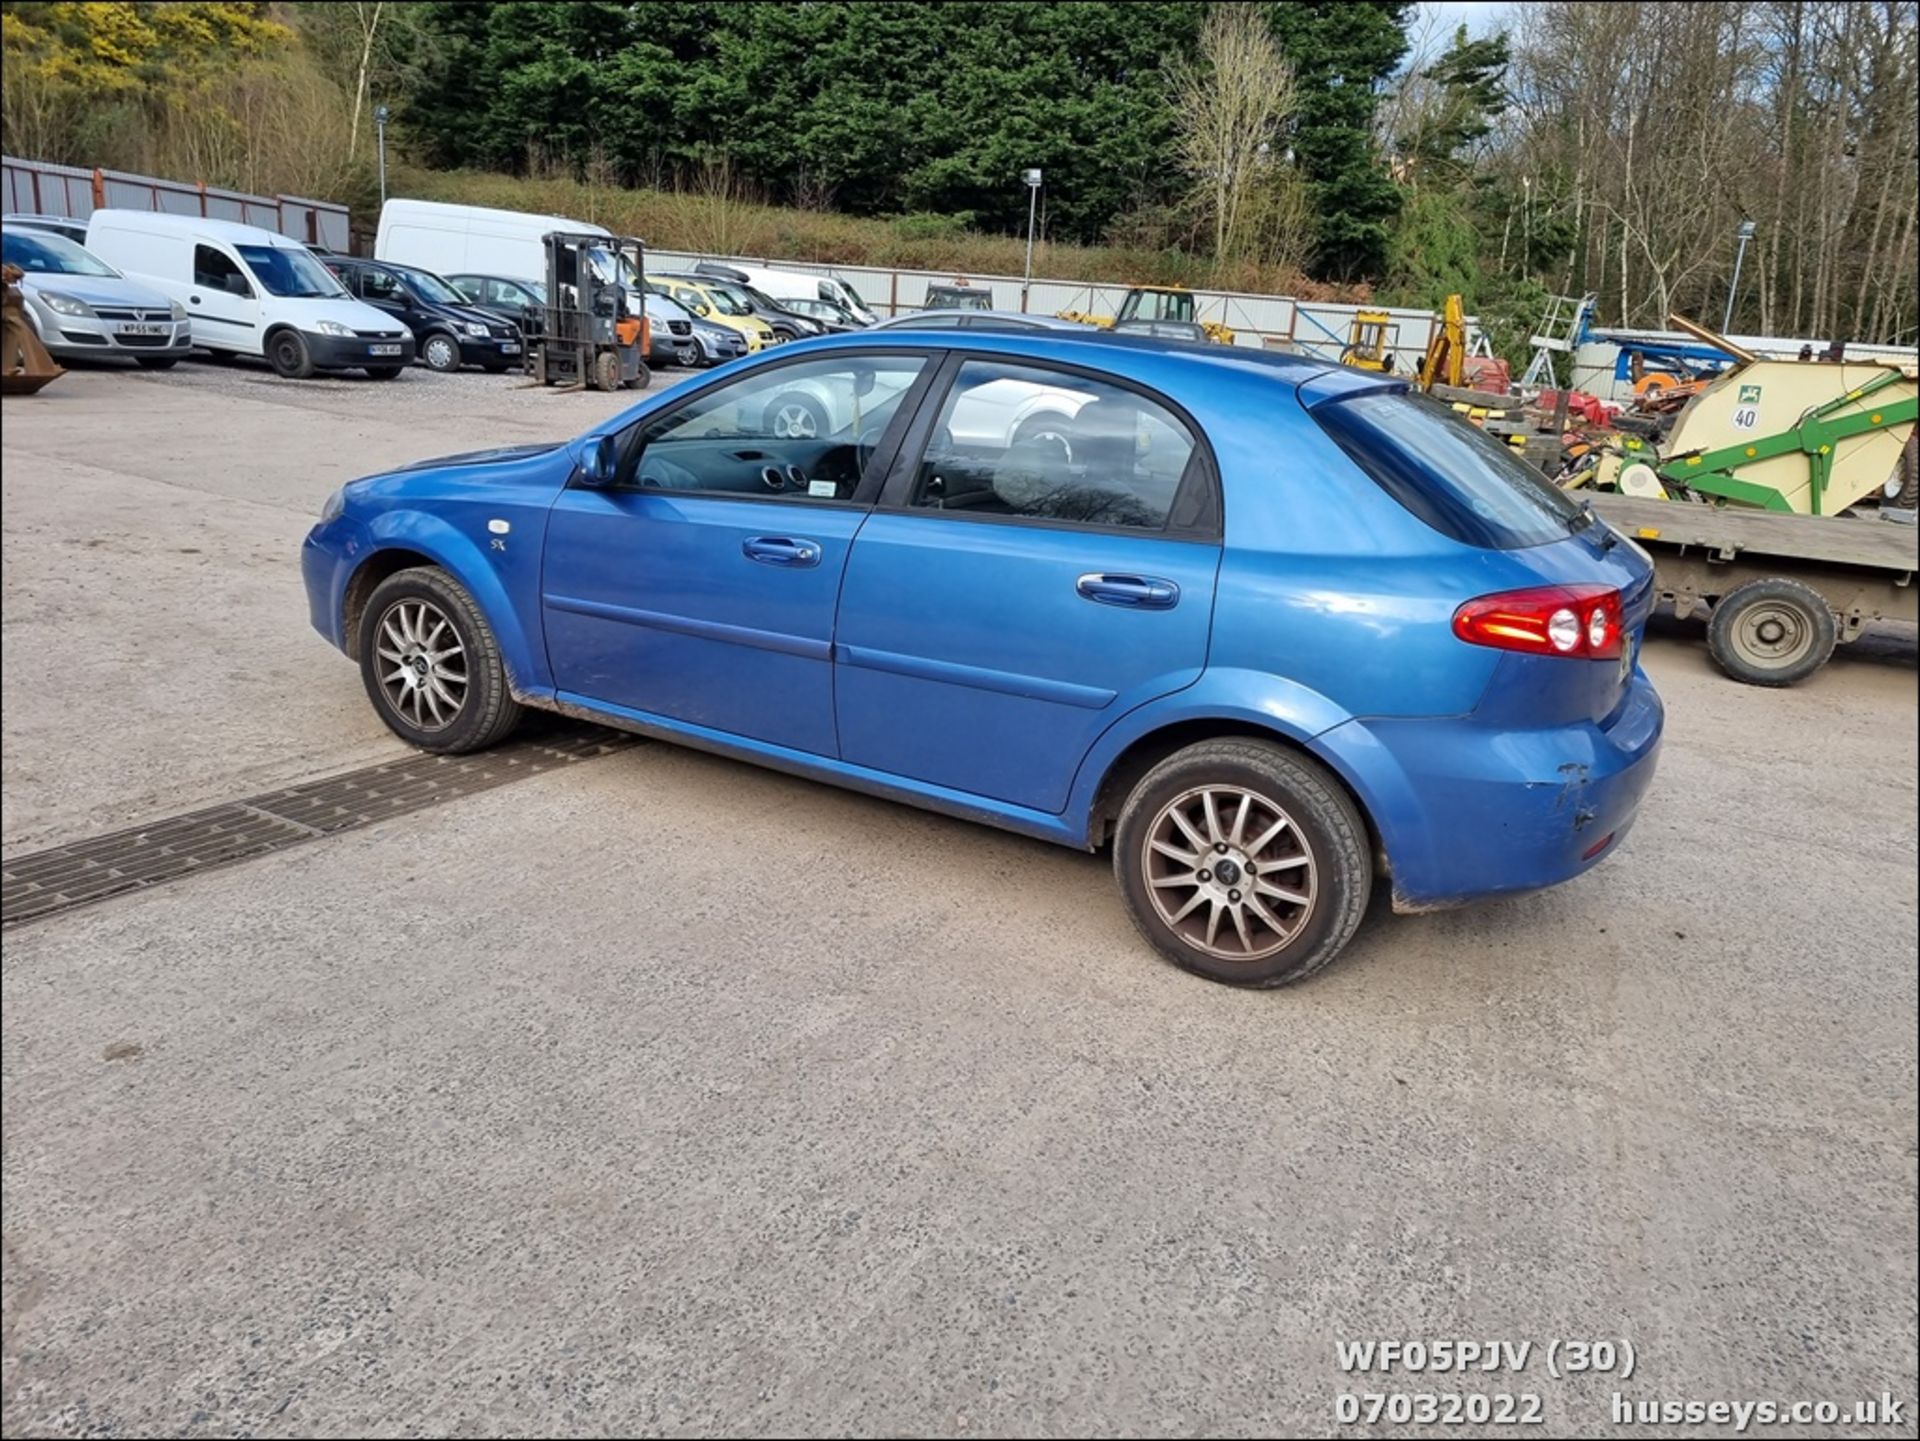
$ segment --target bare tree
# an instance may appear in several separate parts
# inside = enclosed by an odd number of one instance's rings
[[[1246,241],[1258,190],[1268,181],[1274,167],[1285,164],[1283,128],[1298,106],[1294,71],[1274,39],[1262,6],[1218,3],[1207,12],[1197,57],[1178,56],[1166,68],[1175,118],[1178,152],[1185,168],[1195,179],[1197,196],[1212,219],[1216,258],[1232,258]]]

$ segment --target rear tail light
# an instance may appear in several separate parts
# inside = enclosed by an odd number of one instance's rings
[[[1592,660],[1617,659],[1623,651],[1623,618],[1620,593],[1616,589],[1595,585],[1541,587],[1500,593],[1479,598],[1461,605],[1453,616],[1453,632],[1467,643],[1533,654]]]

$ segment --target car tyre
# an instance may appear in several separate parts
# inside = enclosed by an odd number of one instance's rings
[[[504,739],[520,721],[522,709],[509,690],[497,640],[483,613],[460,583],[440,567],[416,567],[398,571],[375,588],[360,618],[358,647],[363,683],[378,715],[396,734],[419,749],[440,754],[462,754],[484,749]],[[402,671],[413,671],[413,680],[402,679]]]
[[[152,371],[164,371],[172,368],[178,364],[179,356],[136,356],[135,360],[139,368]]]
[[[782,439],[817,439],[830,435],[832,427],[826,410],[816,399],[804,392],[795,390],[778,394],[768,404],[763,412],[762,429],[765,434]]]
[[[403,366],[371,366],[365,368],[365,373],[371,380],[386,381],[397,379],[403,372]]]
[[[461,365],[460,349],[457,339],[445,332],[432,332],[421,346],[421,357],[429,368],[440,373],[450,373],[458,371]]]
[[[1709,647],[1714,660],[1731,678],[1756,686],[1786,687],[1805,679],[1826,664],[1837,644],[1838,625],[1824,598],[1804,583],[1781,576],[1747,582],[1721,598],[1713,607],[1708,627]]]
[[[1124,802],[1114,840],[1114,871],[1137,930],[1166,959],[1207,979],[1247,987],[1274,987],[1302,980],[1330,963],[1349,942],[1367,910],[1373,879],[1368,826],[1344,788],[1315,761],[1276,743],[1236,737],[1196,743],[1167,757],[1140,779]]]
[[[283,378],[302,379],[311,377],[315,370],[308,345],[299,331],[289,328],[282,328],[267,339],[267,357],[274,370]]]

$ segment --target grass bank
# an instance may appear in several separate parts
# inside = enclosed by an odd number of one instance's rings
[[[389,176],[389,193],[396,196],[564,215],[641,237],[649,246],[664,250],[976,274],[1019,275],[1024,267],[1024,239],[974,232],[943,216],[921,215],[874,219],[761,204],[722,188],[680,192],[634,189],[567,178],[522,178],[490,172],[430,170],[401,164]],[[1366,287],[1332,286],[1310,280],[1293,270],[1247,262],[1222,265],[1178,251],[1040,243],[1035,248],[1034,273],[1045,278],[1108,283],[1166,283],[1333,300],[1366,299]]]

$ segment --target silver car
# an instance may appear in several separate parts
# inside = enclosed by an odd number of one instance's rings
[[[48,230],[11,228],[0,231],[0,251],[6,264],[20,267],[24,275],[19,283],[27,319],[41,343],[56,359],[107,357],[131,358],[146,369],[171,368],[192,349],[190,321],[184,308],[156,290],[129,279],[78,244]]]

